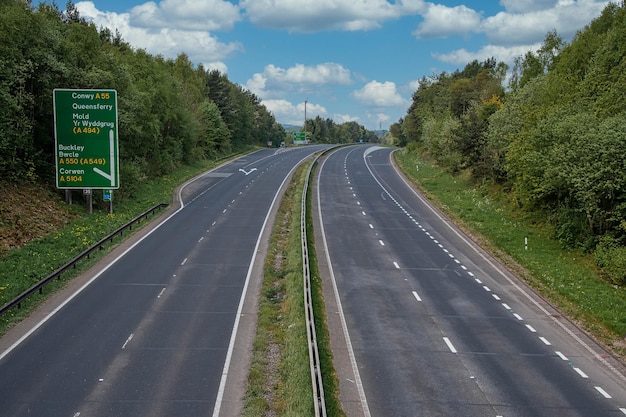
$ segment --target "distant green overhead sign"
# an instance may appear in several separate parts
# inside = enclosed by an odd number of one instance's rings
[[[293,140],[296,141],[305,141],[306,139],[306,132],[294,132],[293,135]]]
[[[100,189],[119,189],[118,119],[117,114],[117,92],[113,90],[90,90],[54,89],[55,149],[57,188]]]

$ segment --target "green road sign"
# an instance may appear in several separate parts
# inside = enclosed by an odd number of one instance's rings
[[[74,188],[113,189],[119,188],[118,122],[117,115],[117,92],[113,90],[96,90],[54,89],[54,96],[56,182],[57,188],[70,189]]]
[[[293,140],[296,141],[305,141],[306,139],[306,132],[293,132]]]

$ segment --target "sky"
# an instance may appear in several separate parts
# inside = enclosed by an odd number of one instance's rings
[[[598,16],[609,1],[597,0],[393,0],[109,0],[74,1],[81,15],[99,28],[106,27],[120,32],[124,40],[136,48],[171,59],[185,52],[194,64],[221,71],[232,81],[257,95],[279,123],[300,125],[307,119],[319,116],[339,124],[353,120],[371,130],[386,129],[405,115],[420,79],[446,71],[450,73],[476,59],[480,61],[493,57],[512,66],[516,57],[538,49],[549,31],[555,30],[566,42]]]

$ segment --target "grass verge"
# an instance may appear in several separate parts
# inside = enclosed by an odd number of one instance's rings
[[[394,154],[397,164],[425,195],[458,224],[479,240],[481,244],[490,250],[534,288],[587,331],[603,343],[624,361],[626,350],[624,339],[626,332],[626,288],[613,286],[601,279],[591,257],[579,250],[566,250],[554,239],[551,226],[545,221],[530,218],[506,200],[497,200],[485,190],[478,189],[463,178],[451,175],[436,167],[416,154],[401,150]],[[528,241],[527,249],[525,243],[527,237]]]
[[[110,233],[158,203],[170,203],[176,187],[188,179],[217,165],[217,161],[204,161],[193,165],[183,166],[166,176],[148,181],[133,191],[133,195],[119,202],[114,200],[114,214],[108,214],[105,207],[96,201],[98,194],[94,196],[94,214],[88,215],[83,204],[77,203],[70,206],[62,205],[60,216],[65,214],[70,219],[65,226],[48,233],[44,237],[33,240],[21,247],[4,252],[0,258],[0,305],[4,305]],[[62,287],[72,278],[89,268],[123,240],[120,239],[112,244],[108,245],[101,251],[94,252],[91,257],[80,262],[75,269],[45,287],[42,294],[34,294],[23,302],[20,309],[13,309],[0,318],[0,335],[27,316],[50,294]],[[143,227],[141,223],[130,232],[123,234],[126,238]]]
[[[305,318],[300,225],[300,215],[303,186],[308,167],[303,165],[295,173],[281,203],[270,241],[259,305],[257,332],[253,347],[253,352],[243,416],[309,416],[314,414]],[[337,380],[333,381],[332,360],[328,332],[325,326],[324,306],[319,275],[312,270],[312,295],[314,302],[320,360],[324,370],[324,385],[327,408],[328,415],[343,416],[338,399]],[[312,239],[312,231],[307,235]],[[314,260],[314,253],[309,256]]]

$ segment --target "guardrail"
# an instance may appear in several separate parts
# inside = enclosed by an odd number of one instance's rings
[[[0,317],[15,307],[21,308],[21,304],[24,300],[37,291],[41,294],[45,285],[56,279],[60,279],[62,274],[71,268],[76,268],[76,264],[85,257],[89,258],[92,253],[97,250],[102,249],[103,245],[108,241],[112,242],[115,237],[122,234],[127,230],[132,230],[133,225],[148,217],[151,214],[169,204],[161,203],[151,208],[124,225],[120,227],[110,234],[92,246],[46,277],[0,308]]]
[[[321,368],[315,328],[311,290],[310,270],[307,239],[307,213],[306,206],[307,208],[309,181],[313,167],[317,161],[318,155],[310,165],[305,181],[303,189],[301,212],[301,230],[303,267],[304,289],[304,298],[307,333],[309,353],[313,393],[315,404],[315,417],[327,417]]]

